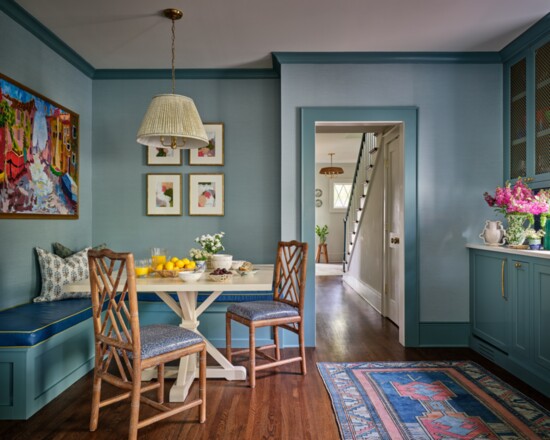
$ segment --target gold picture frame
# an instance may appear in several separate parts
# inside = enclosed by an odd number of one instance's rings
[[[155,174],[151,173],[146,175],[146,214],[149,216],[179,216],[183,215],[182,210],[183,197],[182,196],[182,174],[158,173]]]
[[[182,165],[182,149],[162,148],[158,147],[146,146],[147,161],[147,165],[152,166],[178,166]]]
[[[224,166],[224,124],[220,122],[215,123],[203,123],[209,142],[209,144],[205,147],[189,150],[189,166]]]
[[[224,173],[195,173],[189,175],[189,216],[224,216]]]

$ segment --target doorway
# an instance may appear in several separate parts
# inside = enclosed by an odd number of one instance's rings
[[[362,107],[346,108],[336,107],[304,108],[301,112],[301,176],[301,194],[302,198],[301,219],[301,232],[302,240],[307,241],[313,249],[315,242],[315,202],[311,196],[315,189],[315,125],[320,122],[329,121],[367,121],[403,123],[404,164],[403,177],[404,187],[404,234],[407,238],[403,244],[404,278],[404,293],[403,336],[402,343],[406,346],[418,346],[418,311],[416,217],[417,196],[416,179],[417,125],[417,109],[409,107],[381,108]],[[308,293],[306,297],[306,318],[311,331],[315,332],[315,294],[314,289],[315,281],[314,255],[308,259]]]

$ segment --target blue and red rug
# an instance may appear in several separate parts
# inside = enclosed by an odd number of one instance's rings
[[[474,363],[456,362],[378,362],[356,363],[318,363],[318,368],[331,397],[342,439],[386,439],[390,440],[409,439],[508,439],[550,439],[550,412]]]

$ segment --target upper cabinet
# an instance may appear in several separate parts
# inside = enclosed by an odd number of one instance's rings
[[[505,64],[505,180],[521,177],[533,179],[531,186],[536,188],[550,186],[550,41],[547,39],[526,49]]]

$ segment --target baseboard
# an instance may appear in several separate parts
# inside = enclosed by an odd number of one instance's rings
[[[354,290],[366,301],[374,308],[381,314],[381,308],[382,294],[368,284],[356,278],[348,273],[343,274],[343,281],[347,284]]]
[[[419,346],[424,347],[469,347],[470,323],[468,322],[421,322],[419,325]]]

